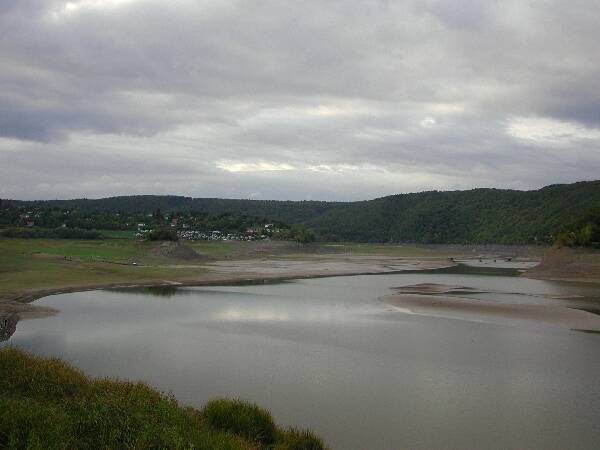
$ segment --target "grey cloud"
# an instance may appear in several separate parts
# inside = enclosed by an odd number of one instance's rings
[[[266,1],[232,2],[184,0],[167,4],[156,0],[101,1],[13,0],[0,3],[0,134],[1,196],[68,196],[78,189],[87,196],[135,192],[170,192],[244,197],[260,191],[264,198],[364,198],[406,190],[481,186],[536,187],[549,183],[594,178],[599,171],[598,140],[574,141],[561,152],[506,134],[507,121],[512,118],[544,117],[577,123],[592,130],[600,127],[600,55],[597,49],[600,6],[593,0],[535,2],[514,0],[482,2],[473,0],[286,2]],[[291,165],[295,171],[262,173],[226,173],[217,163],[224,160],[249,163],[261,161]],[[379,167],[386,175],[357,170],[340,175],[310,172],[310,166]],[[40,179],[38,192],[28,192],[22,179]],[[66,177],[73,177],[72,187],[58,186]],[[143,179],[144,172],[156,182]]]

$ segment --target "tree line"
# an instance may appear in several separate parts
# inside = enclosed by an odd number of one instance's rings
[[[326,241],[442,243],[455,244],[549,244],[556,240],[563,229],[583,218],[591,209],[600,208],[600,180],[548,186],[538,190],[524,191],[500,189],[474,189],[463,191],[434,191],[394,195],[366,201],[346,202],[241,200],[181,197],[175,196],[127,196],[110,198],[23,202],[11,201],[14,206],[27,209],[38,207],[76,210],[80,221],[76,222],[72,215],[73,226],[86,229],[86,214],[94,213],[98,224],[103,221],[102,229],[148,220],[148,215],[159,209],[165,214],[198,214],[196,220],[201,221],[202,216],[219,221],[202,225],[226,229],[246,226],[250,217],[302,227],[315,239]],[[595,235],[588,226],[577,238],[565,239],[577,245],[589,238],[592,243]],[[114,219],[120,213],[120,219]]]

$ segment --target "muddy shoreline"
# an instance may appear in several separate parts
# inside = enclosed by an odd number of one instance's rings
[[[208,268],[210,272],[203,272],[196,278],[171,280],[163,279],[147,279],[124,282],[84,284],[38,289],[24,289],[15,294],[0,298],[0,319],[16,318],[22,320],[43,317],[56,313],[57,311],[29,304],[34,301],[47,296],[77,292],[106,289],[176,286],[209,286],[239,284],[262,284],[304,279],[360,275],[368,275],[400,273],[409,270],[423,270],[456,266],[454,260],[443,258],[400,258],[386,257],[358,256],[349,258],[328,258],[316,260],[267,260],[218,261],[202,267]]]
[[[163,278],[136,280],[121,282],[81,284],[37,289],[23,289],[9,296],[0,297],[0,320],[8,324],[14,321],[45,317],[56,313],[56,311],[30,304],[43,297],[67,293],[106,289],[121,289],[141,287],[186,286],[208,286],[242,284],[263,284],[304,279],[361,275],[392,274],[409,271],[438,269],[457,266],[457,262],[452,258],[430,257],[353,256],[330,254],[312,258],[294,259],[280,259],[274,258],[213,261],[198,267],[209,271],[200,273],[195,277],[170,280]],[[440,295],[427,299],[424,294],[443,294],[443,292],[422,292],[418,295],[407,295],[411,292],[403,294],[395,294],[384,300],[395,306],[418,313],[439,314],[444,310],[452,315],[465,314],[474,316],[489,313],[495,317],[524,314],[532,317],[533,311],[509,311],[487,310],[459,302],[452,298],[442,304]],[[586,273],[586,277],[578,277],[565,265],[554,263],[551,271],[547,270],[548,264],[543,262],[539,265],[526,271],[520,276],[539,279],[599,283],[600,278]],[[592,329],[600,329],[594,322]],[[537,311],[542,317],[546,317],[542,311]],[[553,317],[552,321],[561,321]],[[551,252],[550,257],[556,259]]]

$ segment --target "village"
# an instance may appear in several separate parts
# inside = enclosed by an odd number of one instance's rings
[[[213,230],[207,231],[195,229],[191,229],[189,225],[185,223],[179,224],[179,218],[173,218],[170,223],[170,227],[176,230],[177,239],[194,241],[198,240],[215,241],[245,241],[268,240],[274,237],[279,238],[284,237],[281,232],[281,228],[275,228],[273,223],[248,227],[244,232],[230,232],[218,230]],[[135,238],[140,239],[146,239],[148,235],[154,231],[144,223],[138,223]]]

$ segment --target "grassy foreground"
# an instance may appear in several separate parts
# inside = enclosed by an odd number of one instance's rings
[[[291,428],[283,429],[275,425],[270,413],[252,404],[237,400],[219,399],[207,403],[201,411],[179,406],[175,400],[156,391],[142,383],[137,383],[88,378],[79,371],[56,359],[43,359],[13,348],[0,349],[0,448],[19,449],[52,449],[125,448],[146,449],[150,448],[189,449],[234,449],[317,450],[325,448],[321,440],[308,431]]]

